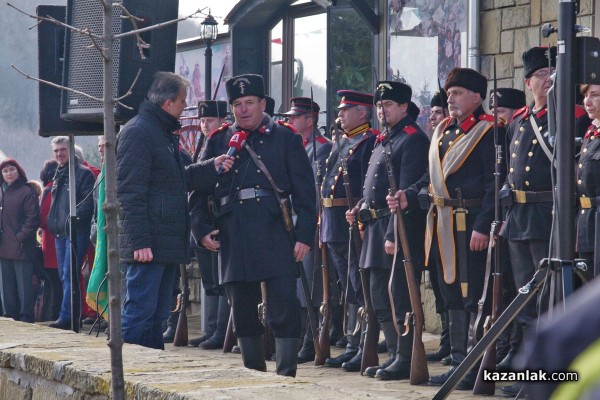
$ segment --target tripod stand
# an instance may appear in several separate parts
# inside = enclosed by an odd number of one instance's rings
[[[536,272],[531,280],[524,286],[519,289],[516,297],[504,311],[493,325],[489,329],[471,350],[461,364],[459,365],[433,398],[433,400],[441,400],[446,398],[467,373],[482,357],[484,353],[492,343],[496,341],[505,328],[515,319],[520,311],[531,301],[536,298],[536,294],[540,291],[549,278],[555,275],[559,276],[563,273],[562,266],[566,263],[562,260],[544,258],[540,263]],[[581,268],[582,260],[578,259],[573,262],[572,268]],[[490,348],[491,352],[496,350],[494,348]],[[556,266],[553,269],[551,263]]]

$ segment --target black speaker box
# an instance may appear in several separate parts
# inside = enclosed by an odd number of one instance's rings
[[[47,84],[39,83],[38,88],[38,134],[43,137],[69,135],[103,135],[103,124],[72,121],[66,121],[60,118],[61,108],[61,90]],[[52,22],[44,21],[38,24],[38,78],[58,85],[62,84],[64,52],[65,28]],[[65,22],[66,6],[38,5],[36,11],[38,16],[50,16],[61,22]]]
[[[576,37],[576,44],[580,53],[575,55],[578,68],[577,83],[588,84],[600,84],[600,39],[593,37]]]
[[[173,23],[162,28],[144,32],[139,35],[151,46],[143,51],[145,57],[141,57],[134,34],[113,42],[113,98],[123,96],[130,88],[139,70],[141,74],[132,90],[132,94],[120,101],[131,109],[116,104],[115,109],[115,123],[123,124],[137,113],[139,105],[146,95],[157,71],[174,71],[175,61],[177,24]],[[103,99],[103,59],[98,49],[93,46],[89,37],[67,30],[66,34],[63,85],[85,93],[98,99]],[[141,19],[136,22],[138,29],[178,18],[178,0],[112,0],[127,9],[129,13]],[[97,0],[67,0],[67,24],[81,29],[85,27],[100,37],[103,32],[103,11],[101,3]],[[103,118],[103,103],[69,91],[63,91],[61,106],[61,117],[73,121],[101,122]],[[112,29],[115,36],[135,29],[128,18],[121,18],[122,12],[120,8],[114,6],[113,13]]]

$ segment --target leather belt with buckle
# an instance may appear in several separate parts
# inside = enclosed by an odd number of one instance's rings
[[[240,190],[234,194],[229,196],[225,196],[220,198],[219,203],[221,207],[232,201],[239,201],[262,197],[274,196],[273,190],[268,189],[244,188]]]
[[[437,206],[442,207],[459,207],[460,203],[458,199],[450,199],[435,195],[430,193],[429,196],[430,202]],[[482,203],[481,199],[462,199],[462,207],[476,207],[481,205]]]
[[[359,209],[359,222],[366,222],[378,219],[387,216],[391,214],[389,208],[373,209],[371,208]]]
[[[348,208],[348,200],[345,198],[322,198],[322,203],[323,207],[327,208],[338,207],[343,207],[341,206]]]
[[[579,198],[579,202],[582,209],[589,209],[598,205],[598,198],[591,198],[586,196],[582,196],[580,197]]]
[[[513,198],[514,202],[519,204],[532,203],[536,203],[553,202],[553,195],[551,191],[533,192],[529,191],[513,190]]]

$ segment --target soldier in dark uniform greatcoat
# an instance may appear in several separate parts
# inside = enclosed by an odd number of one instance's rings
[[[584,106],[592,122],[585,134],[576,169],[577,177],[577,187],[579,199],[579,205],[577,221],[577,249],[580,258],[584,258],[594,277],[600,275],[600,255],[596,257],[596,252],[600,252],[600,242],[596,237],[596,226],[600,222],[597,205],[600,194],[600,85],[582,85],[581,92],[584,96]]]
[[[313,172],[316,180],[317,168],[322,172],[325,161],[332,148],[332,142],[320,134],[317,125],[320,106],[307,97],[295,97],[290,100],[291,104],[290,110],[284,114],[288,119],[289,124],[293,126],[302,138],[305,149],[313,168]],[[315,317],[319,315],[318,310],[322,300],[322,279],[320,265],[315,265],[314,252],[319,252],[319,248],[314,246],[302,262],[311,292],[312,300],[312,313]],[[313,361],[315,357],[315,351],[312,332],[310,326],[306,324],[303,345],[298,355],[298,363]],[[303,321],[307,321],[305,314],[308,306],[303,294],[299,279],[297,285],[297,291],[303,312]],[[319,205],[317,196],[314,203]],[[318,240],[317,232],[314,239]]]
[[[511,88],[497,88],[495,94],[493,88],[490,92],[489,108],[492,113],[496,106],[498,119],[502,119],[503,123],[509,123],[517,111],[526,105],[526,96],[524,92],[520,90]],[[518,349],[522,341],[522,332],[521,325],[513,320],[496,342],[496,369],[499,371],[506,371],[510,369],[512,360]],[[503,277],[502,281],[503,285],[502,302],[507,305],[514,299],[517,293],[512,276],[512,268],[506,243],[502,243],[494,249],[500,248],[501,253],[500,256]],[[502,153],[502,157],[507,156]]]
[[[345,352],[338,357],[325,359],[325,366],[340,367],[354,358],[359,362],[363,354],[359,352],[360,332],[353,333],[357,320],[358,308],[363,302],[360,278],[358,270],[358,261],[354,245],[349,243],[349,230],[344,213],[350,208],[343,182],[341,162],[345,158],[354,202],[362,197],[363,181],[376,137],[380,133],[370,128],[370,121],[372,117],[373,95],[347,90],[341,90],[336,93],[341,99],[339,106],[339,119],[343,132],[340,131],[340,143],[335,143],[325,165],[321,196],[323,205],[320,237],[323,244],[327,246],[328,252],[342,285],[342,293],[345,293],[347,326],[350,333],[346,332],[348,341]],[[351,371],[355,371],[355,362],[348,365]]]
[[[191,230],[192,234],[191,246],[198,262],[202,285],[205,292],[203,310],[206,314],[206,328],[203,336],[189,340],[189,346],[200,346],[205,349],[215,349],[222,348],[224,341],[230,310],[225,293],[225,289],[219,284],[218,273],[218,260],[217,253],[208,250],[196,244],[202,237],[197,237],[196,224],[197,218],[207,214],[199,211],[198,197],[202,197],[202,193],[192,192],[189,196]],[[193,157],[193,162],[198,162],[203,150],[205,150],[208,136],[224,124],[227,113],[227,101],[206,100],[198,102],[198,114],[201,132]]]
[[[347,212],[348,223],[353,223],[357,214],[364,228],[364,238],[359,267],[368,271],[369,276],[371,299],[376,317],[384,334],[389,354],[389,359],[380,366],[370,366],[364,371],[365,375],[386,380],[407,379],[410,374],[413,332],[411,328],[408,335],[398,335],[404,328],[404,321],[406,313],[411,311],[411,307],[406,277],[403,265],[404,258],[400,244],[395,242],[396,228],[386,201],[390,187],[387,166],[389,159],[397,188],[405,189],[419,180],[426,172],[428,163],[427,159],[429,140],[426,135],[414,121],[410,108],[412,92],[411,87],[401,82],[383,81],[378,83],[374,98],[379,121],[386,129],[377,139],[365,178],[362,198],[354,209]],[[425,231],[425,212],[418,207],[404,211],[407,230],[411,232],[409,238],[411,253],[415,268],[421,270],[424,264],[423,238]],[[392,292],[394,307],[391,307],[387,288],[393,268]],[[396,249],[398,253],[394,261]]]
[[[552,213],[553,205],[551,163],[553,144],[548,131],[547,93],[552,83],[551,78],[556,60],[556,47],[533,47],[522,54],[526,86],[532,93],[534,101],[532,105],[524,107],[516,112],[507,130],[506,147],[507,181],[502,191],[513,201],[508,210],[505,223],[500,234],[507,239],[512,266],[515,286],[519,289],[532,279],[540,260],[548,256],[553,217]],[[518,316],[518,320],[524,331],[537,318],[536,305],[533,301],[528,303]],[[576,136],[582,137],[590,121],[582,107],[576,106],[575,112],[576,122]],[[512,395],[518,393],[520,386],[513,386],[503,388],[504,393]],[[548,63],[548,52],[550,52],[550,67]]]
[[[265,329],[259,319],[257,306],[261,301],[261,280],[266,284],[267,320],[276,345],[276,370],[279,375],[295,376],[300,332],[300,305],[296,294],[296,279],[298,275],[298,262],[304,258],[313,242],[317,219],[315,203],[316,195],[311,167],[300,136],[296,135],[285,123],[275,123],[265,112],[264,85],[262,76],[249,74],[234,77],[226,82],[228,97],[235,119],[235,124],[211,134],[201,159],[206,160],[227,152],[228,147],[238,148],[232,170],[225,174],[202,178],[215,180],[212,193],[217,210],[214,223],[210,225],[208,215],[204,219],[204,225],[198,229],[201,245],[210,250],[220,250],[220,283],[224,285],[232,308],[234,332],[238,340],[244,364],[248,368],[266,371],[262,338]],[[275,189],[283,200],[289,197],[298,219],[293,230],[295,243],[289,237]],[[235,139],[247,135],[247,146],[256,154],[256,160],[252,158],[250,151]],[[271,184],[269,175],[277,187]]]
[[[473,346],[475,338],[468,344],[469,328],[473,328],[483,287],[485,266],[490,227],[494,217],[494,175],[495,169],[494,128],[494,118],[484,112],[482,105],[487,93],[487,78],[476,71],[468,68],[454,68],[449,74],[444,88],[448,96],[449,117],[439,124],[434,133],[429,151],[429,172],[418,182],[405,191],[398,191],[395,197],[388,196],[388,204],[394,211],[400,203],[401,209],[429,202],[425,240],[426,265],[432,267],[436,264],[440,283],[440,289],[449,317],[452,368],[444,374],[430,377],[430,384],[442,385],[466,356],[468,346]],[[457,389],[470,390],[473,386],[477,370],[475,368],[458,384]],[[499,137],[504,138],[504,125],[498,127]]]

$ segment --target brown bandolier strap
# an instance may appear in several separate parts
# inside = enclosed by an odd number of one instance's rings
[[[322,203],[323,207],[327,208],[338,207],[344,207],[349,208],[348,198],[322,198]]]
[[[226,196],[220,198],[219,203],[221,207],[232,201],[239,201],[257,198],[263,197],[274,196],[274,193],[272,189],[262,189],[250,188],[246,188],[238,191],[232,195]]]
[[[553,202],[553,195],[552,191],[547,191],[535,192],[529,191],[513,190],[513,199],[514,203],[522,204],[529,203],[538,203]]]
[[[458,199],[450,199],[439,196],[429,193],[429,199],[430,203],[440,207],[457,207],[460,205]],[[482,204],[482,199],[462,199],[462,206],[466,208],[471,207],[476,207]]]
[[[591,198],[584,195],[579,198],[579,202],[582,209],[589,209],[593,207],[597,207],[600,202],[600,198],[599,197]]]

